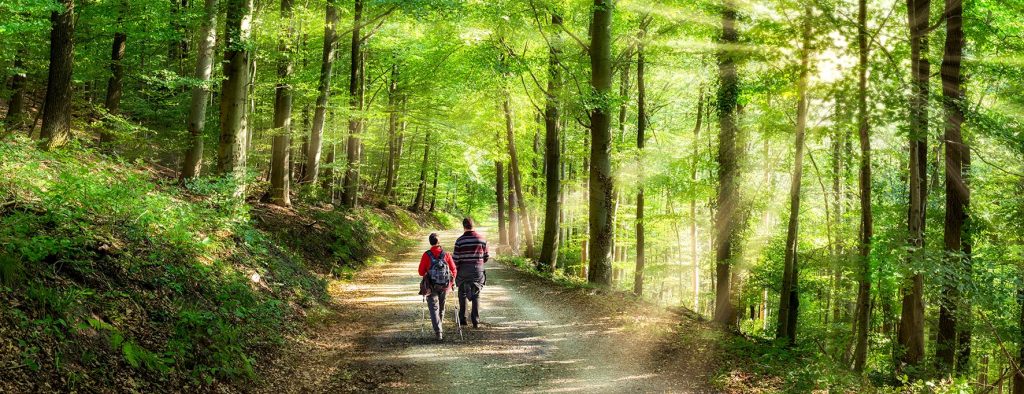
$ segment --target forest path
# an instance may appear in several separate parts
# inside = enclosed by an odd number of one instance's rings
[[[670,344],[672,318],[662,310],[616,296],[593,296],[580,289],[569,289],[492,261],[487,263],[488,282],[481,296],[481,328],[464,328],[461,340],[453,321],[458,298],[450,292],[444,324],[445,339],[441,343],[434,339],[424,301],[416,294],[420,277],[416,274],[419,258],[428,245],[425,240],[395,261],[362,270],[352,281],[338,284],[330,290],[336,304],[332,315],[306,332],[282,358],[268,367],[259,391],[272,392],[562,392],[709,392],[705,359],[712,349],[690,349],[682,361]],[[440,232],[441,243],[449,250],[461,232]]]

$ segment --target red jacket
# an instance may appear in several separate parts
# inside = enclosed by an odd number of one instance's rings
[[[421,258],[418,270],[420,276],[425,276],[430,267],[431,263],[431,256],[428,256],[428,252],[434,258],[438,257],[442,251],[441,245],[433,245],[431,249],[423,254]],[[444,258],[450,270],[453,279],[449,285],[448,289],[450,290],[454,284],[454,279],[457,274],[457,269],[450,253],[445,253]]]

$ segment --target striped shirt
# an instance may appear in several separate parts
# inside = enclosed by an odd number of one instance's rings
[[[457,281],[470,280],[479,280],[482,275],[482,266],[489,258],[489,254],[486,240],[479,234],[471,230],[466,232],[456,240],[452,256],[458,268]]]

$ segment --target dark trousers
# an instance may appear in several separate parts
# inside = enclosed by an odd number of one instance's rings
[[[442,292],[431,292],[426,298],[433,328],[435,333],[442,333],[442,324],[444,313],[447,290]]]
[[[476,324],[478,323],[479,313],[479,292],[470,295],[472,286],[468,283],[466,283],[458,288],[459,302],[459,317],[461,321],[466,322],[470,321]],[[471,302],[471,313],[470,320],[466,320],[466,313],[467,301]]]

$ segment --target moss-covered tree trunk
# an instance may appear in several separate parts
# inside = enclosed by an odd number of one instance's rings
[[[225,80],[222,85],[220,101],[220,133],[218,149],[218,172],[239,181],[237,192],[241,194],[244,190],[241,181],[246,171],[247,147],[247,137],[244,119],[248,104],[247,99],[248,86],[250,79],[250,55],[248,45],[252,14],[252,0],[230,0],[227,6],[226,17],[224,61]]]
[[[595,0],[592,9],[592,17],[589,31],[591,40],[589,51],[591,74],[591,87],[599,102],[589,113],[591,137],[589,168],[589,231],[588,254],[589,263],[588,282],[602,286],[610,286],[612,282],[612,241],[614,220],[612,211],[614,182],[611,166],[610,99],[612,79],[611,38],[611,23],[614,4],[611,0]]]
[[[277,70],[278,81],[276,86],[275,97],[273,126],[276,130],[272,140],[272,150],[270,180],[270,203],[281,206],[291,206],[290,195],[291,172],[288,167],[290,160],[291,147],[292,89],[289,79],[292,72],[293,62],[291,58],[295,27],[292,18],[292,12],[293,0],[281,0],[281,18],[287,21],[288,27],[285,34],[281,37],[278,46],[279,56]]]
[[[737,11],[734,0],[723,0],[722,17],[722,34],[720,38],[722,46],[718,53],[719,86],[717,96],[717,110],[720,129],[716,160],[718,164],[718,180],[715,217],[715,235],[714,239],[716,270],[716,293],[714,313],[714,321],[723,326],[735,321],[735,313],[730,296],[731,270],[739,204],[739,198],[737,184],[738,171],[737,158],[737,137],[738,127],[736,115],[739,92],[738,76],[736,66],[736,52],[731,48],[738,43],[738,32],[736,26]]]
[[[544,226],[539,265],[553,273],[557,263],[560,237],[561,212],[560,207],[561,176],[560,172],[561,158],[559,135],[561,126],[560,111],[561,107],[560,103],[562,88],[562,74],[559,59],[561,55],[561,37],[558,32],[562,23],[561,16],[553,13],[551,17],[551,24],[556,32],[550,39],[548,66],[548,78],[544,116],[545,131],[544,142],[545,213]]]
[[[361,153],[362,153],[361,135],[364,121],[362,113],[364,102],[364,54],[362,48],[363,39],[361,31],[363,8],[363,0],[354,0],[354,8],[350,60],[349,106],[350,112],[348,125],[349,133],[347,142],[346,157],[347,163],[343,183],[342,205],[347,208],[354,208],[357,204]]]

